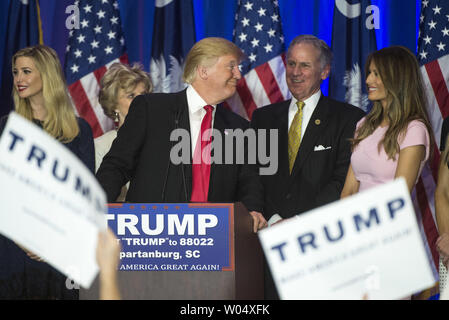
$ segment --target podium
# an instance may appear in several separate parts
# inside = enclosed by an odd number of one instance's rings
[[[122,299],[171,300],[252,300],[264,298],[264,261],[263,252],[257,236],[253,231],[253,219],[242,203],[231,204],[234,214],[230,224],[233,229],[233,242],[234,248],[233,252],[234,266],[233,270],[227,271],[118,271],[118,281]],[[80,289],[80,300],[96,300],[99,296],[99,280],[98,275],[89,289]]]

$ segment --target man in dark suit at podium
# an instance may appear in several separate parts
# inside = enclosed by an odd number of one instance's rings
[[[256,110],[252,115],[251,127],[259,129],[278,129],[278,170],[276,174],[261,176],[265,191],[265,200],[264,215],[270,225],[339,199],[348,169],[351,153],[349,139],[353,137],[356,123],[365,115],[360,109],[348,104],[339,102],[321,95],[320,85],[329,75],[332,56],[331,50],[324,41],[310,35],[301,35],[292,40],[287,53],[286,74],[286,82],[293,97],[290,100],[270,105]],[[276,298],[275,289],[266,288],[267,298]]]
[[[245,129],[250,126],[246,120],[223,107],[221,103],[235,93],[237,83],[241,76],[238,66],[243,55],[240,49],[231,42],[221,38],[205,38],[194,45],[187,56],[183,78],[190,85],[181,92],[168,94],[160,93],[148,94],[136,97],[131,104],[129,112],[109,152],[105,157],[97,173],[97,178],[107,194],[108,201],[114,201],[120,192],[121,186],[130,181],[126,201],[138,203],[183,202],[234,202],[241,201],[249,211],[254,220],[254,230],[264,227],[266,222],[261,213],[263,206],[262,187],[255,168],[246,164],[219,164],[210,162],[211,140],[208,129],[217,129],[224,141],[227,129]],[[178,142],[169,140],[174,129],[182,129],[189,134],[190,150],[194,150],[193,163],[178,163],[170,158],[177,157],[171,150]],[[237,150],[234,145],[234,155],[238,152],[247,152],[247,147]],[[223,145],[223,160],[225,155],[225,149]],[[190,151],[188,161],[192,159]]]

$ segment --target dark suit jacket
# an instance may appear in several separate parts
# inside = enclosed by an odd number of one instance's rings
[[[170,94],[156,93],[139,96],[134,99],[130,107],[129,112],[110,150],[105,156],[97,174],[97,178],[107,194],[108,201],[114,202],[125,182],[130,181],[126,201],[139,203],[176,202],[188,202],[191,196],[192,182],[192,164],[184,164],[174,165],[170,160],[170,150],[177,142],[170,142],[170,133],[177,127],[186,129],[190,133],[189,115],[186,91]],[[261,211],[263,207],[262,188],[255,166],[232,164],[212,164],[208,197],[208,202],[243,202],[247,209]],[[214,121],[214,128],[219,130],[223,138],[225,129],[248,128],[249,122],[221,106],[217,106]],[[225,156],[223,142],[223,157]],[[234,156],[236,151],[234,146]]]
[[[269,176],[261,176],[265,191],[265,202],[264,215],[267,220],[274,214],[278,214],[283,218],[288,218],[339,199],[345,180],[350,161],[351,151],[348,139],[353,137],[356,124],[364,115],[363,111],[353,106],[333,100],[322,95],[313,113],[301,142],[291,176],[289,172],[288,155],[288,110],[291,100],[270,105],[256,110],[253,114],[251,124],[252,128],[267,129],[278,129],[279,166],[276,174]],[[320,146],[326,150],[316,150]]]

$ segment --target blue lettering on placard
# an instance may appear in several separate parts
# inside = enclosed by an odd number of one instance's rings
[[[299,247],[300,254],[305,254],[309,251],[319,249],[319,241],[316,240],[322,238],[325,242],[334,243],[341,241],[344,237],[345,233],[345,229],[341,220],[337,220],[336,224],[338,227],[338,235],[330,235],[329,226],[327,225],[322,226],[319,230],[323,232],[323,236],[319,237],[320,233],[311,231],[306,232],[296,237],[298,247]],[[370,208],[368,212],[368,218],[364,217],[359,213],[353,215],[352,218],[354,228],[359,233],[371,228],[373,225],[377,226],[381,225],[381,220],[378,214],[377,208]],[[403,198],[397,198],[386,203],[390,219],[390,220],[394,220],[399,212],[404,208],[405,202]],[[288,244],[288,242],[280,242],[282,243],[272,246],[270,249],[278,253],[281,261],[285,262],[288,258],[283,250]]]
[[[272,247],[271,250],[278,250],[280,255],[281,261],[285,261],[285,257],[283,251],[282,252],[283,247],[288,243],[284,242],[280,244]]]
[[[372,208],[369,212],[369,217],[368,221],[364,220],[359,214],[354,215],[353,219],[356,227],[356,229],[359,233],[361,231],[361,227],[360,224],[362,223],[367,227],[369,228],[371,225],[371,221],[374,219],[378,225],[380,222],[377,212],[376,208]]]
[[[66,181],[68,177],[69,172],[69,168],[67,167],[66,166],[65,171],[63,175],[62,176],[58,176],[57,171],[59,170],[57,170],[59,163],[58,159],[57,159],[54,161],[52,173],[54,177],[58,180],[62,182],[66,182]]]
[[[403,208],[405,203],[403,199],[400,198],[389,202],[388,203],[387,205],[389,210],[390,216],[393,220],[397,211]]]
[[[17,141],[24,141],[23,137],[20,136],[12,131],[9,131],[9,132],[13,139],[9,148],[9,149],[11,152],[14,148]]]
[[[83,183],[80,177],[78,175],[75,180],[75,191],[77,191],[81,193],[83,197],[87,198],[90,202],[91,198],[90,190],[89,186],[87,186],[83,185]]]
[[[316,249],[317,247],[315,243],[315,234],[311,232],[300,236],[297,239],[302,253],[305,253],[306,250],[304,249],[308,246],[310,246]]]
[[[33,143],[30,148],[30,150],[26,158],[27,162],[32,165],[34,164],[39,169],[43,170],[47,160],[47,154],[43,148]],[[96,197],[93,199],[88,185],[84,185],[82,180],[80,176],[76,176],[74,183],[74,190],[79,193],[90,202],[93,202],[96,208],[96,210],[101,211],[103,210],[102,202]],[[70,168],[66,165],[62,174],[59,169],[60,165],[60,160],[57,158],[55,158],[51,167],[51,173],[54,178],[58,181],[66,184],[71,172]],[[12,139],[10,144],[8,150],[13,153],[17,149],[18,141],[23,142],[25,141],[24,137],[9,129],[9,133]]]
[[[344,229],[342,225],[342,223],[339,219],[338,223],[339,231],[339,235],[336,237],[332,238],[329,233],[328,226],[325,226],[324,229],[326,237],[329,240],[327,241],[334,242],[340,240],[344,235]]]
[[[37,164],[37,165],[41,170],[42,166],[42,162],[46,157],[45,151],[38,147],[34,145],[32,145],[30,152],[27,159],[30,163],[34,157],[35,160],[36,158]]]

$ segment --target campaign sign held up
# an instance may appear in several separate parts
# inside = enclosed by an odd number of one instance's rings
[[[366,296],[370,299],[400,299],[432,286],[435,282],[425,251],[407,186],[404,179],[400,178],[390,183],[360,193],[353,196],[310,211],[292,219],[259,232],[259,236],[281,299],[361,299]]]
[[[71,151],[30,121],[13,112],[9,115],[8,120],[0,140],[0,182],[2,187],[0,194],[0,233],[42,258],[48,263],[85,288],[89,288],[99,271],[95,256],[99,231],[106,229],[106,195],[94,176]]]
[[[234,269],[234,251],[233,204],[171,204],[125,203],[123,204],[109,204],[108,225],[116,234],[121,243],[122,249],[120,256],[119,270],[124,271],[229,271]]]

